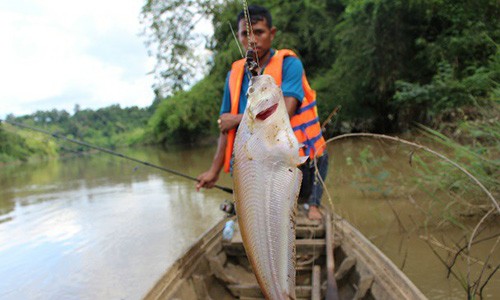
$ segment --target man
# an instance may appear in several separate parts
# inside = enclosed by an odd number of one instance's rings
[[[273,76],[277,83],[282,89],[287,110],[290,117],[292,126],[299,142],[305,145],[300,151],[301,156],[309,156],[308,160],[300,168],[303,173],[303,180],[299,198],[307,200],[309,207],[308,218],[314,220],[320,220],[322,216],[318,208],[323,190],[322,184],[318,178],[314,161],[316,157],[317,170],[322,179],[326,177],[328,162],[328,156],[325,150],[325,142],[322,136],[317,113],[315,98],[315,93],[309,86],[305,77],[303,67],[301,62],[291,50],[272,50],[272,42],[276,33],[276,28],[272,26],[272,18],[267,9],[259,6],[248,6],[252,26],[250,34],[254,44],[253,48],[258,59],[258,71]],[[249,71],[245,68],[244,59],[235,62],[227,76],[220,116],[218,120],[220,131],[217,150],[210,169],[198,176],[197,190],[203,187],[212,188],[215,184],[223,167],[227,173],[230,169],[230,162],[235,133],[246,107],[247,100],[246,93],[249,83]],[[238,16],[238,38],[246,50],[249,48],[247,25],[243,10]]]

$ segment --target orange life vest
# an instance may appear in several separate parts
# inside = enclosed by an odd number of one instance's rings
[[[316,92],[310,87],[304,72],[301,80],[305,96],[295,115],[290,120],[293,129],[299,143],[304,145],[299,151],[299,156],[308,156],[312,159],[315,156],[321,156],[325,147],[325,141],[322,135],[321,129],[317,112],[316,99]],[[229,80],[229,84],[231,104],[230,114],[238,114],[239,108],[239,102],[245,67],[245,59],[241,59],[233,63]],[[270,60],[263,73],[272,76],[275,80],[277,85],[281,87],[282,81],[282,73],[283,61],[286,56],[297,56],[293,51],[286,49],[277,50]],[[228,132],[227,144],[225,150],[224,169],[225,173],[230,171],[230,162],[232,154],[236,132],[236,127]]]

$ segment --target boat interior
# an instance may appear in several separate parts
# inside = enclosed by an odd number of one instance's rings
[[[340,217],[325,211],[323,221],[312,221],[307,218],[304,210],[299,209],[296,220],[296,299],[325,299],[337,294],[339,299],[426,299],[423,295],[394,264],[389,261],[385,256],[352,226]],[[223,220],[207,232],[175,263],[146,296],[145,299],[264,299],[244,249],[243,242],[237,226],[231,240],[222,240],[222,230],[228,218]]]

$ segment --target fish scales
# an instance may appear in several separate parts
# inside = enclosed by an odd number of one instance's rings
[[[298,155],[299,146],[290,124],[282,93],[270,75],[253,76],[248,92],[248,103],[236,135],[234,150],[234,168],[233,172],[236,208],[239,225],[245,249],[264,296],[268,299],[295,299],[295,216],[296,202],[300,188],[302,175],[297,166],[301,161]]]

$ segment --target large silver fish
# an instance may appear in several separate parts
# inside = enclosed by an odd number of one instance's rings
[[[291,127],[282,92],[270,75],[253,76],[247,93],[248,103],[235,137],[233,175],[234,181],[236,210],[244,247],[264,296],[268,299],[295,299],[295,210],[303,173],[296,166],[304,161],[299,156],[299,145]]]

